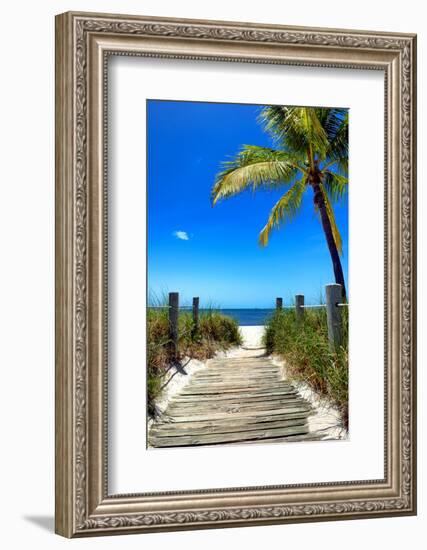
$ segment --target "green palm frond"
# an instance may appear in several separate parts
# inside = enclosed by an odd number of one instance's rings
[[[322,191],[326,208],[327,213],[331,224],[332,234],[339,254],[342,255],[342,239],[338,228],[336,222],[334,213],[328,194],[325,189],[322,183],[320,183],[320,187]]]
[[[338,156],[334,159],[328,158],[325,163],[321,165],[320,171],[324,173],[328,171],[332,171],[336,172],[338,170],[341,175],[347,178],[348,170],[348,156],[346,155],[342,157]]]
[[[260,119],[264,126],[264,128],[288,150],[294,151],[298,154],[304,156],[305,160],[309,160],[308,156],[311,152],[313,156],[324,158],[329,147],[329,143],[327,134],[318,117],[315,108],[303,107],[269,106],[261,110]]]
[[[320,172],[325,174],[328,172],[333,172],[343,176],[343,177],[347,178],[348,172],[348,155],[343,157],[338,157],[334,159],[330,160],[321,166]]]
[[[293,184],[293,186],[280,198],[271,210],[267,223],[259,234],[259,244],[262,246],[267,246],[270,234],[273,228],[278,228],[285,220],[289,220],[293,218],[299,210],[304,192],[306,187],[306,179],[302,178]]]
[[[340,167],[340,169],[347,172],[348,168],[348,133],[349,115],[348,110],[343,110],[341,122],[334,135],[330,140],[329,148],[326,153],[327,158],[331,160],[335,160]]]
[[[298,165],[298,158],[288,152],[262,147],[245,145],[233,160],[223,163],[224,169],[217,175],[211,196],[213,206],[221,199],[229,197],[248,189],[255,190],[262,186],[272,188],[292,182],[298,172],[305,172],[305,167]]]
[[[327,170],[323,172],[322,181],[325,188],[328,194],[332,201],[338,201],[342,199],[346,194],[348,190],[348,178],[341,174]]]
[[[338,108],[315,108],[315,111],[320,123],[325,131],[328,139],[329,144],[332,144],[341,134],[344,128],[348,128],[348,109]]]
[[[285,185],[290,187],[272,208],[266,224],[259,234],[259,243],[262,247],[267,245],[272,231],[294,217],[300,209],[304,193],[308,185],[315,187],[315,183],[320,181],[320,188],[324,198],[324,207],[332,228],[324,228],[329,244],[331,235],[339,255],[343,254],[342,239],[336,221],[332,203],[343,198],[348,190],[348,130],[349,114],[348,109],[303,107],[269,106],[262,108],[259,119],[274,141],[275,149],[245,145],[235,158],[223,164],[223,169],[217,176],[212,191],[212,203],[216,204],[218,200],[232,196],[249,189],[273,189]],[[343,283],[343,277],[334,273],[337,278]],[[316,203],[314,208],[319,213]]]

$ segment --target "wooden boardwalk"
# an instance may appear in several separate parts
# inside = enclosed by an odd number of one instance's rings
[[[148,436],[149,445],[153,447],[173,447],[245,443],[312,440],[321,439],[323,435],[316,433],[310,433],[306,419],[312,412],[309,403],[300,396],[291,384],[281,379],[280,368],[272,364],[268,357],[260,356],[216,359],[210,361],[207,368],[195,373],[189,382],[170,402],[163,416],[153,424]]]

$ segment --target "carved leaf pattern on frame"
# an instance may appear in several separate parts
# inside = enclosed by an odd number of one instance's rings
[[[257,29],[228,26],[223,27],[212,24],[190,24],[158,23],[139,21],[112,21],[100,18],[92,19],[77,18],[75,24],[76,55],[75,60],[76,79],[75,86],[75,247],[75,404],[75,522],[79,530],[92,530],[117,527],[194,524],[206,522],[260,520],[289,517],[327,516],[333,514],[344,515],[354,513],[378,512],[386,510],[401,510],[411,506],[412,476],[412,375],[411,371],[412,297],[412,256],[411,228],[412,220],[411,173],[412,143],[411,89],[412,53],[410,41],[402,38],[356,34]],[[87,195],[86,163],[87,147],[86,123],[87,115],[86,85],[87,81],[87,35],[92,32],[237,41],[395,50],[401,52],[401,264],[401,387],[401,498],[334,503],[266,507],[262,506],[204,511],[163,513],[149,513],[102,517],[88,517],[86,507],[86,395],[87,389],[86,340],[87,285],[86,281]]]

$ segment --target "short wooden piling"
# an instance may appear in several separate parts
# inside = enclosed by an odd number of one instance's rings
[[[178,354],[178,336],[179,332],[178,329],[179,307],[179,292],[169,292],[169,331],[170,345],[173,357],[177,360]]]
[[[277,310],[281,310],[283,306],[283,298],[281,297],[277,297],[276,300],[276,308]]]
[[[194,338],[198,332],[199,328],[199,297],[193,297],[192,306],[193,326],[192,337]]]
[[[330,284],[326,286],[326,302],[327,316],[328,336],[331,349],[335,350],[342,344],[342,328],[341,309],[338,304],[342,301],[342,286],[338,284]]]
[[[304,307],[304,295],[295,295],[295,305],[296,317],[297,321],[301,321],[303,318],[304,310],[303,305]]]

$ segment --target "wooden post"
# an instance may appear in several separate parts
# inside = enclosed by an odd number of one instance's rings
[[[330,284],[326,286],[326,298],[327,320],[329,342],[332,350],[336,350],[342,342],[342,328],[341,309],[337,304],[342,301],[342,286],[338,284]]]
[[[178,328],[179,306],[179,293],[175,292],[169,292],[169,337],[171,341],[171,345],[172,355],[174,359],[178,359]]]
[[[276,310],[281,310],[283,305],[283,298],[279,297],[277,297],[276,300]]]
[[[192,308],[193,322],[193,326],[192,337],[194,338],[198,332],[199,328],[199,297],[193,297]]]
[[[301,321],[303,319],[304,309],[302,306],[304,306],[304,295],[295,295],[295,305],[296,317],[297,321]]]

